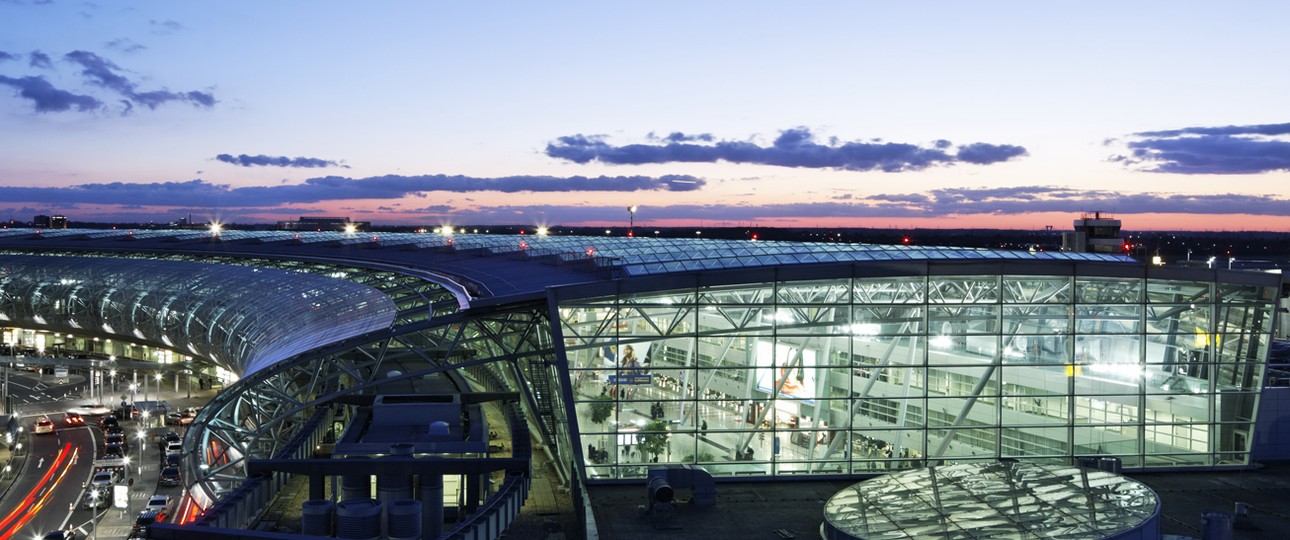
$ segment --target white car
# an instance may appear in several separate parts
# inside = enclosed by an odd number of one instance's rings
[[[55,429],[54,423],[47,417],[41,415],[36,422],[33,431],[37,434],[44,434],[53,433]]]
[[[94,474],[90,483],[90,487],[106,490],[116,483],[117,479],[114,473],[110,471],[99,471]]]
[[[111,409],[102,404],[83,404],[72,410],[86,416],[103,416],[111,413]]]
[[[150,498],[143,511],[157,511],[164,512],[168,509],[170,502],[170,497],[166,495],[155,495]]]

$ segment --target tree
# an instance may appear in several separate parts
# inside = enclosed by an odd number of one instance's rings
[[[654,420],[642,428],[638,436],[638,440],[643,454],[648,454],[655,458],[667,450],[669,433],[667,422],[662,420]]]
[[[696,460],[695,454],[687,454],[682,461],[684,463],[693,463],[712,462],[716,460],[715,456],[712,453],[705,450],[706,451],[700,451]]]
[[[592,398],[589,406],[590,412],[590,419],[593,424],[600,425],[605,423],[612,415],[615,404],[614,400],[610,397],[606,395],[600,395]]]

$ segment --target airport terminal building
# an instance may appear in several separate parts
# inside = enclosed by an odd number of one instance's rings
[[[0,325],[28,342],[49,331],[102,353],[89,369],[126,359],[224,376],[231,381],[187,434],[185,472],[196,526],[245,527],[287,475],[309,475],[315,499],[330,498],[325,481],[362,456],[407,458],[371,461],[369,477],[417,476],[419,497],[442,497],[445,512],[458,517],[440,532],[473,538],[496,537],[524,500],[528,459],[545,452],[577,498],[588,483],[641,482],[652,464],[695,464],[720,481],[863,476],[936,464],[988,462],[1010,457],[1041,464],[1069,464],[1082,457],[1115,457],[1128,470],[1248,467],[1257,459],[1260,403],[1283,287],[1280,273],[1158,266],[1113,254],[730,240],[470,234],[151,230],[128,231],[0,229]],[[436,456],[449,465],[424,466],[415,456]]]

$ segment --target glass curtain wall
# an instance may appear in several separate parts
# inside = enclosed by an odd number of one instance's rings
[[[965,275],[841,279],[812,282],[769,282],[562,301],[558,309],[587,478],[642,477],[649,463],[697,463],[716,476],[873,473],[943,462],[991,461],[1007,456],[1063,464],[1078,456],[1115,456],[1128,467],[1244,465],[1268,341],[1275,288],[1194,281],[1068,276]]]

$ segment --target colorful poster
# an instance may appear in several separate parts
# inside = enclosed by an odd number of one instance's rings
[[[763,392],[771,393],[778,389],[778,396],[782,398],[799,399],[814,404],[815,391],[815,351],[810,349],[801,349],[782,343],[772,346],[771,341],[758,341],[756,352],[756,365],[757,389]],[[797,357],[800,350],[800,359]]]

